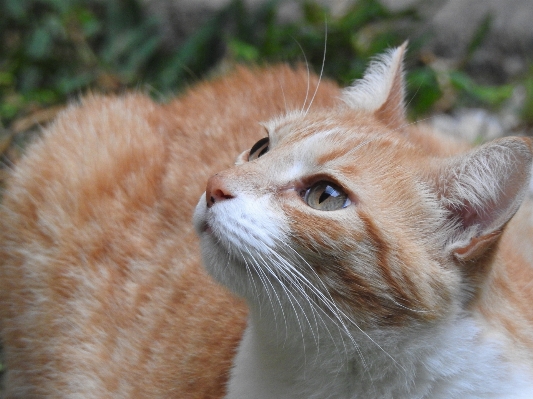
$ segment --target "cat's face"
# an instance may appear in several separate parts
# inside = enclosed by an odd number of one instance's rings
[[[427,158],[397,133],[388,128],[370,115],[343,107],[332,111],[307,115],[296,113],[266,124],[268,136],[240,156],[235,167],[219,173],[209,180],[205,197],[200,199],[195,216],[196,227],[201,237],[204,259],[207,269],[219,281],[237,293],[251,300],[257,300],[258,290],[274,290],[280,295],[300,296],[304,291],[320,304],[321,300],[332,301],[357,319],[396,324],[407,318],[433,318],[446,307],[456,282],[456,276],[440,266],[442,260],[435,241],[442,223],[443,216],[422,177]]]
[[[343,92],[343,104],[328,110],[290,113],[265,124],[268,136],[239,156],[236,166],[212,176],[196,209],[194,220],[200,238],[205,267],[217,280],[248,300],[249,305],[266,303],[297,312],[305,307],[318,308],[328,317],[339,319],[347,317],[361,325],[396,325],[419,321],[430,322],[446,317],[468,301],[482,283],[488,269],[483,266],[506,224],[517,210],[528,189],[531,163],[531,143],[526,139],[508,138],[490,143],[471,151],[451,146],[446,140],[407,126],[404,118],[402,60],[405,44],[373,63],[362,80]]]

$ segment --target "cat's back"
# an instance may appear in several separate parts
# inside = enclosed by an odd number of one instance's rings
[[[304,106],[308,84],[313,91],[318,80],[303,70],[280,67],[266,70],[240,70],[223,79],[198,85],[183,97],[166,105],[159,105],[140,93],[116,97],[88,96],[78,105],[69,107],[28,150],[28,154],[16,167],[5,190],[0,222],[0,324],[5,356],[5,397],[30,397],[35,394],[62,397],[220,397],[223,393],[228,369],[244,326],[246,311],[242,303],[212,282],[199,265],[199,247],[191,225],[192,212],[210,174],[231,165],[237,154],[263,135],[263,129],[258,123],[288,109]],[[316,106],[334,102],[338,92],[335,85],[323,81],[315,99]]]
[[[16,168],[6,190],[2,212],[1,279],[0,315],[6,366],[4,395],[8,398],[50,395],[54,397],[166,397],[171,392],[202,392],[198,397],[220,397],[224,381],[215,370],[229,367],[232,355],[226,348],[236,346],[245,313],[240,303],[208,279],[198,264],[196,241],[185,219],[171,220],[164,203],[168,171],[170,135],[163,125],[161,108],[139,94],[118,98],[93,97],[66,111],[44,134],[44,139],[31,147],[27,156]],[[175,198],[176,214],[187,198]],[[212,328],[213,322],[226,326],[228,333]],[[191,370],[204,367],[206,373],[198,376]]]

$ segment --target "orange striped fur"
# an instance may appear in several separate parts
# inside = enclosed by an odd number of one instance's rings
[[[508,138],[474,149],[423,127],[404,122],[402,59],[405,45],[374,62],[362,81],[343,91],[327,80],[284,66],[252,70],[241,68],[223,78],[199,84],[169,104],[157,104],[140,93],[116,97],[88,96],[62,113],[34,144],[14,170],[5,191],[0,218],[0,326],[6,366],[3,397],[112,398],[298,398],[322,397],[407,398],[492,397],[527,398],[533,385],[533,253],[528,241],[533,238],[533,211],[528,190],[532,153],[530,139]],[[309,191],[323,181],[342,193],[332,211],[312,208]],[[270,140],[257,151],[245,150],[231,166],[236,155],[267,134]],[[319,190],[317,204],[328,204]]]

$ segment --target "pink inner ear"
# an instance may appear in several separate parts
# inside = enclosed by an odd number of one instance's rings
[[[484,203],[482,209],[476,209],[468,200],[464,200],[464,202],[458,206],[456,204],[448,207],[454,217],[458,219],[465,230],[473,226],[479,226],[482,230],[488,227],[499,217],[499,213],[495,204],[491,200]]]
[[[446,166],[437,176],[437,183],[443,205],[450,211],[449,218],[458,223],[449,238],[451,247],[458,258],[470,258],[479,255],[494,242],[506,224],[513,216],[518,209],[528,189],[532,154],[529,140],[516,138],[504,138],[485,145],[449,161]]]
[[[496,241],[501,233],[501,229],[494,230],[493,225],[500,219],[501,211],[497,209],[497,204],[489,200],[482,204],[483,208],[477,209],[467,199],[462,204],[448,207],[451,212],[453,218],[460,223],[460,229],[464,232],[475,226],[475,230],[471,230],[472,234],[466,244],[455,248],[453,252],[455,257],[462,262],[469,261],[477,258],[487,251]],[[510,205],[506,199],[506,208]]]
[[[472,238],[470,242],[466,246],[454,249],[454,254],[457,259],[461,261],[468,261],[476,258],[482,255],[496,240],[500,235],[502,231],[496,231],[487,235]]]

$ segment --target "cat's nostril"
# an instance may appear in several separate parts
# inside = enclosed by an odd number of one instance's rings
[[[208,208],[217,202],[234,198],[234,196],[230,191],[225,185],[222,178],[221,179],[217,174],[209,179],[207,184],[206,191],[206,202]]]

